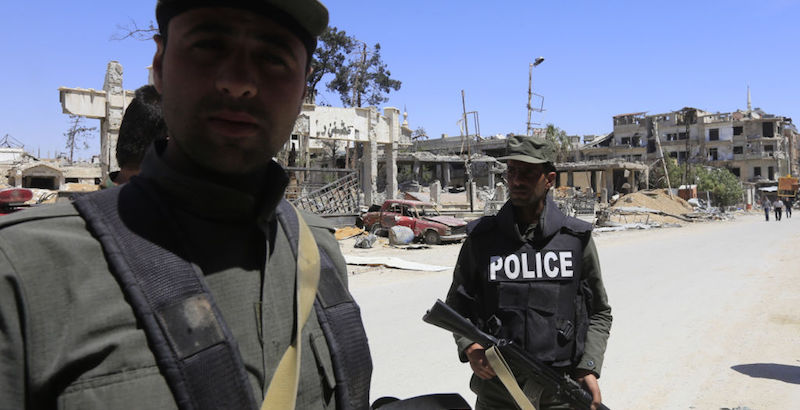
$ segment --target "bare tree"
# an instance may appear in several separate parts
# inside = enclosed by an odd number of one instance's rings
[[[337,160],[338,140],[334,139],[326,139],[321,141],[324,148],[324,155],[326,159],[330,159],[331,168],[337,168]]]
[[[69,151],[69,162],[72,163],[74,159],[74,153],[76,149],[88,149],[88,139],[97,128],[98,127],[87,127],[83,125],[83,117],[76,115],[69,115],[70,121],[70,128],[63,134],[66,138],[66,147]]]
[[[150,21],[147,27],[140,27],[135,20],[131,19],[129,23],[124,25],[118,24],[117,27],[117,32],[111,36],[111,40],[120,41],[130,38],[141,41],[150,41],[158,32],[158,28],[154,25],[153,21]]]
[[[424,127],[420,126],[412,132],[411,137],[411,139],[415,141],[418,140],[425,140],[429,139],[429,137]]]

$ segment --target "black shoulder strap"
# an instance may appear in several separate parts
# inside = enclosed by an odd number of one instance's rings
[[[372,369],[372,363],[366,335],[360,313],[360,309],[341,280],[333,261],[323,248],[319,247],[321,270],[317,296],[315,302],[315,312],[326,339],[333,364],[335,380],[336,408],[340,410],[363,410],[369,408],[369,394]],[[282,200],[277,209],[278,220],[283,227],[293,252],[296,257],[299,237],[297,215],[288,201]]]
[[[197,267],[176,254],[184,246],[177,235],[172,234],[168,213],[152,197],[148,187],[134,180],[124,186],[82,196],[75,200],[75,207],[87,223],[89,229],[102,245],[107,260],[138,320],[145,331],[148,343],[180,409],[258,409],[235,341],[224,321]]]

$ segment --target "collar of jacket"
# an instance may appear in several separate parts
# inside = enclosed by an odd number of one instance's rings
[[[566,217],[560,210],[552,198],[551,192],[547,192],[544,209],[541,214],[537,228],[537,237],[549,238],[559,232],[564,225]],[[516,240],[520,242],[524,241],[520,233],[516,227],[515,216],[515,208],[509,199],[504,205],[497,214],[497,224],[501,227],[501,231],[506,233]]]
[[[216,184],[175,171],[161,157],[166,146],[166,141],[161,140],[150,145],[141,164],[141,173],[135,178],[144,178],[154,182],[159,192],[170,205],[202,218],[212,220],[239,222],[252,222],[257,219],[271,220],[279,202],[283,197],[288,181],[286,173],[280,165],[273,161],[268,164],[267,175],[264,179],[265,184],[258,197],[226,186]]]

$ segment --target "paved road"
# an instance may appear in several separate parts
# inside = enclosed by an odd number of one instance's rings
[[[800,279],[800,254],[796,250],[800,240],[800,219],[764,222],[762,215],[739,216],[736,221],[695,224],[687,227],[645,231],[597,234],[595,238],[615,319],[601,379],[604,401],[613,409],[715,409],[745,407],[755,410],[800,408]],[[437,392],[459,392],[472,403],[475,396],[468,390],[469,366],[458,362],[451,335],[419,320],[427,308],[447,293],[452,272],[427,273],[358,267],[351,279],[351,289],[362,308],[375,364],[372,398],[388,395],[404,397]],[[351,243],[342,242],[344,253],[400,257],[418,262],[453,266],[460,246],[443,246],[428,250],[350,250]]]

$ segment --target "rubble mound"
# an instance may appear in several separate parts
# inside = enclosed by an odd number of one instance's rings
[[[671,197],[665,189],[640,191],[622,196],[613,203],[599,225],[630,224],[662,225],[667,224],[684,224],[689,220],[684,215],[693,212],[693,208],[684,200],[676,196]]]
[[[693,212],[693,207],[684,200],[678,196],[670,197],[666,189],[652,190],[640,191],[620,197],[612,206],[612,208],[631,207],[637,207],[646,208],[659,211],[673,215],[680,215]]]

